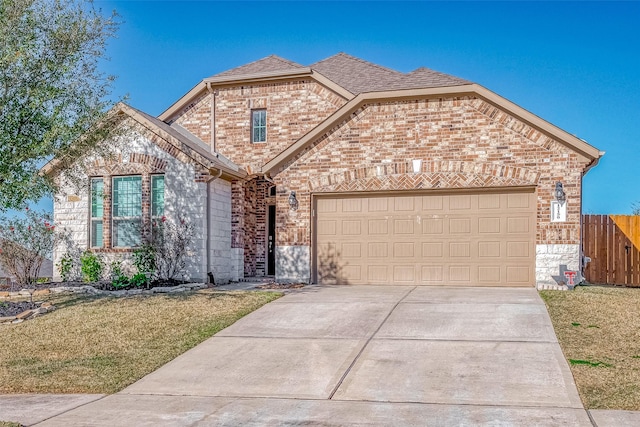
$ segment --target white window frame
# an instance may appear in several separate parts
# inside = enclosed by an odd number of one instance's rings
[[[259,109],[251,109],[251,143],[267,143],[267,111],[264,107]],[[261,115],[264,114],[264,124],[257,127],[256,128],[255,123],[256,115]],[[264,129],[263,139],[258,140],[254,137],[256,136],[255,131],[258,129]]]

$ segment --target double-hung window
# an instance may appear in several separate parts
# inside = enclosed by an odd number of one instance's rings
[[[251,119],[251,139],[252,143],[257,143],[266,142],[266,109],[256,109],[251,111],[252,116]]]
[[[141,242],[142,212],[142,176],[127,176],[125,177],[114,177],[112,183],[112,247],[133,247],[138,246]]]
[[[91,197],[90,240],[90,246],[94,248],[99,248],[103,247],[103,226],[104,204],[104,182],[102,178],[91,178]]]

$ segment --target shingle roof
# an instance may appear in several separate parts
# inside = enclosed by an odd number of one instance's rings
[[[421,67],[405,75],[394,83],[394,89],[407,89],[414,88],[437,87],[454,86],[467,84],[471,84],[472,82],[450,75],[435,71],[425,67]]]
[[[352,56],[344,53],[340,53],[310,65],[310,68],[318,72],[354,94],[363,92],[387,90],[391,89],[390,85],[404,76],[403,73],[380,66]]]
[[[467,84],[472,82],[422,67],[407,74],[381,66],[342,52],[308,66],[355,95],[364,92],[370,92],[390,90],[451,86]],[[229,77],[252,74],[295,70],[306,67],[278,56],[272,55],[218,74],[212,77]]]
[[[304,68],[303,66],[292,61],[279,57],[275,55],[271,55],[253,62],[225,71],[217,74],[211,77],[218,77],[242,75],[265,72],[270,72],[294,70],[298,68]]]

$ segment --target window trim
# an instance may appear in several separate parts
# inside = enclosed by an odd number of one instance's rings
[[[144,178],[142,174],[132,174],[130,175],[123,175],[111,176],[111,208],[109,222],[110,220],[111,248],[118,249],[122,249],[139,247],[142,242],[141,235],[139,244],[131,246],[121,246],[117,245],[115,221],[124,221],[133,222],[138,220],[141,227],[143,224],[143,220],[144,214],[143,210]],[[140,178],[140,216],[115,216],[115,210],[114,206],[117,198],[114,196],[115,180],[125,178]]]
[[[91,177],[90,180],[89,220],[89,231],[88,242],[90,248],[100,249],[105,247],[104,232],[104,219],[105,215],[104,202],[104,177]],[[96,195],[94,189],[94,183],[99,182],[102,184],[102,192],[99,196],[102,200],[102,217],[94,216],[94,195]],[[102,223],[101,241],[102,243],[100,246],[94,245],[94,223],[98,222]]]
[[[250,116],[251,124],[251,133],[250,137],[251,139],[251,143],[258,144],[267,142],[267,112],[266,108],[251,109],[251,118]],[[256,127],[254,118],[257,113],[264,113],[264,125]],[[255,129],[264,129],[264,140],[255,140]]]

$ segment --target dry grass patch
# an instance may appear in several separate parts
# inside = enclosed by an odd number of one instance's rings
[[[554,291],[542,291],[541,295],[546,304],[561,346],[570,366],[583,402],[588,409],[611,409],[640,410],[640,289],[603,287],[578,287],[573,291],[562,292]]]
[[[1,326],[2,342],[0,349],[0,393],[114,393],[136,381],[234,322],[238,319],[282,295],[271,292],[223,292],[201,291],[197,293],[169,295],[138,296],[129,298],[95,298],[72,296],[56,297],[55,303],[58,308],[53,312],[17,325]]]

